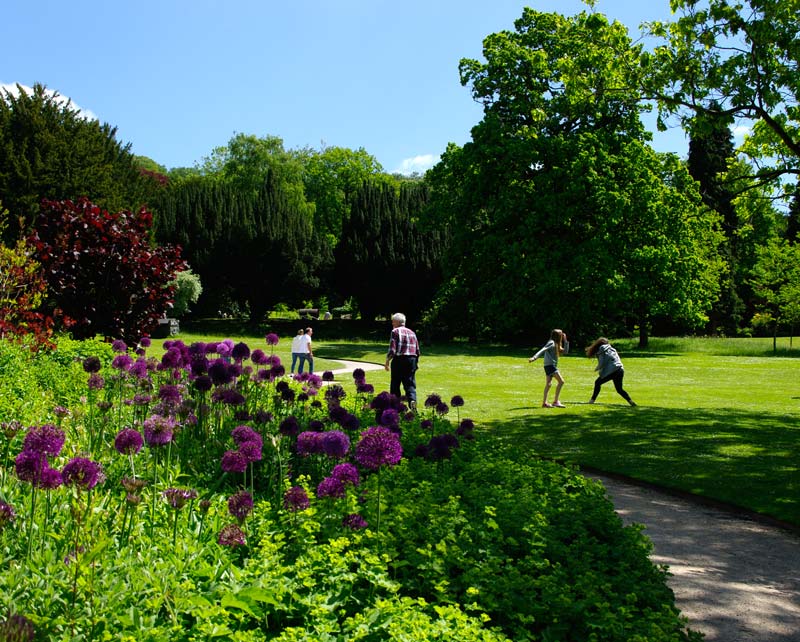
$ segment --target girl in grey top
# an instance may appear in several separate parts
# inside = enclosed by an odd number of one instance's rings
[[[565,407],[559,400],[560,393],[564,384],[564,380],[558,369],[558,359],[560,355],[568,352],[569,348],[569,343],[566,335],[561,329],[554,329],[551,333],[551,338],[546,344],[529,359],[529,363],[535,361],[540,357],[544,357],[544,367],[546,378],[542,407],[549,408],[554,407],[561,408]],[[553,377],[557,382],[553,404],[549,404],[547,400]]]
[[[588,403],[593,404],[600,392],[601,386],[608,381],[613,381],[616,391],[632,406],[636,405],[631,399],[629,395],[623,388],[624,369],[620,358],[617,352],[605,337],[599,337],[586,350],[587,357],[597,357],[598,364],[595,370],[600,374],[595,381],[593,395]]]

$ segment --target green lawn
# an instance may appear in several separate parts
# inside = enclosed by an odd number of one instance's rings
[[[778,356],[773,356],[771,339],[654,339],[648,351],[634,350],[632,342],[617,342],[626,367],[625,387],[639,406],[632,409],[616,394],[611,383],[605,385],[596,405],[587,404],[595,377],[593,361],[585,358],[575,345],[573,354],[562,358],[560,366],[566,382],[562,397],[566,409],[542,409],[541,404],[544,375],[540,362],[528,364],[529,351],[502,346],[480,346],[464,343],[424,346],[417,379],[421,403],[433,391],[448,401],[456,393],[466,400],[459,417],[471,417],[486,435],[507,444],[522,456],[528,453],[604,470],[732,503],[800,526],[800,346],[790,350],[788,340],[780,339]],[[316,372],[336,367],[336,358],[384,362],[386,345],[366,342],[325,342],[321,332],[315,338]],[[378,390],[388,389],[388,372],[367,372],[367,380]],[[288,358],[288,338],[282,339],[275,353]],[[252,347],[266,348],[263,337],[244,339]],[[197,340],[201,337],[181,336],[184,341]],[[350,377],[340,377],[348,385]]]

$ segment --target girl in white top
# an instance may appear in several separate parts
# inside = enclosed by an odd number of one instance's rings
[[[566,354],[569,350],[569,343],[566,335],[561,329],[554,329],[551,333],[551,338],[546,344],[529,359],[529,363],[535,361],[540,357],[544,356],[544,367],[546,378],[542,407],[549,408],[554,407],[561,408],[565,407],[559,400],[560,393],[564,384],[564,380],[558,369],[558,359],[561,354]],[[557,382],[554,399],[551,405],[547,400],[553,377]]]

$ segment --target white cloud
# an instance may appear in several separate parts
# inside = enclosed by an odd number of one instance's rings
[[[735,139],[739,141],[743,141],[745,137],[752,133],[752,127],[745,125],[738,125],[733,128],[732,132]]]
[[[400,166],[394,171],[397,173],[408,175],[412,174],[416,172],[421,174],[432,167],[438,162],[440,158],[438,155],[428,154],[424,154],[405,159],[401,161]]]
[[[72,109],[77,110],[79,116],[87,120],[99,120],[95,114],[89,110],[84,109],[79,106],[73,101],[70,105]],[[0,89],[3,95],[7,92],[13,96],[17,96],[20,92],[16,83],[0,84]],[[60,94],[58,94],[54,100],[60,105],[66,104],[70,99]],[[20,83],[19,85],[26,94],[31,95],[34,89]],[[50,96],[54,96],[58,93],[54,90],[46,88],[45,93]]]

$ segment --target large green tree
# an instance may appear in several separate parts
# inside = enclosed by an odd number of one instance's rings
[[[676,158],[658,156],[646,144],[647,135],[638,116],[641,108],[637,87],[639,48],[633,45],[624,26],[593,12],[571,17],[525,9],[513,32],[496,33],[484,39],[484,61],[462,60],[462,83],[471,85],[473,97],[484,104],[484,119],[472,130],[472,141],[461,148],[451,146],[429,176],[434,192],[433,210],[449,222],[454,237],[446,261],[447,285],[437,305],[454,322],[469,318],[475,325],[468,332],[519,333],[522,329],[542,333],[555,326],[586,333],[639,325],[641,342],[646,344],[650,320],[659,314],[679,317],[692,326],[700,321],[716,290],[712,277],[716,270],[713,251],[715,218],[700,211],[694,182]]]
[[[116,128],[85,117],[67,100],[37,83],[30,94],[19,84],[16,92],[0,90],[0,195],[9,213],[9,224],[3,235],[7,240],[17,238],[29,229],[38,214],[41,199],[64,200],[87,196],[100,207],[113,211],[138,208],[152,196],[158,184],[140,171],[140,167],[127,144],[123,144],[116,139]]]
[[[649,73],[643,77],[645,94],[658,102],[662,124],[669,115],[677,114],[685,125],[699,113],[746,119],[754,123],[753,135],[741,150],[753,160],[757,182],[770,182],[788,174],[795,175],[800,171],[800,49],[797,38],[800,27],[800,0],[670,0],[671,8],[679,15],[674,21],[650,23],[648,32],[666,41],[652,52],[642,54]]]

